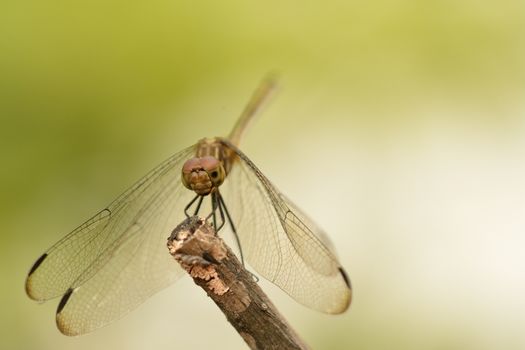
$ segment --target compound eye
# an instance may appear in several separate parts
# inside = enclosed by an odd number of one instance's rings
[[[218,186],[222,184],[224,180],[225,176],[225,172],[221,162],[216,158],[209,156],[201,158],[201,164],[203,168],[207,173],[214,186]]]
[[[182,168],[182,182],[187,189],[192,189],[191,182],[192,182],[191,177],[192,179],[192,172],[199,170],[201,167],[200,160],[195,157],[190,159],[185,162]]]

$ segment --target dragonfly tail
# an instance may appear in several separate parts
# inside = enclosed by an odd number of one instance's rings
[[[241,114],[230,134],[229,134],[228,138],[233,145],[238,146],[241,138],[248,125],[252,122],[255,116],[268,99],[277,86],[277,75],[274,73],[270,73],[262,80],[258,87],[254,92],[251,98]]]

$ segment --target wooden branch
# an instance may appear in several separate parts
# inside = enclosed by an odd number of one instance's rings
[[[176,228],[168,239],[168,248],[171,254],[191,276],[196,284],[205,290],[209,297],[214,301],[251,349],[304,349],[308,348],[291,327],[287,323],[254,280],[253,275],[246,270],[230,249],[206,221],[195,216],[187,219]]]

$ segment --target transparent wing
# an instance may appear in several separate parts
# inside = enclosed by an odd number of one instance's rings
[[[243,153],[232,145],[226,142],[227,146],[234,150],[240,159],[234,166],[224,185],[223,195],[237,230],[243,252],[249,264],[260,274],[278,286],[299,302],[311,308],[328,313],[341,313],[348,308],[351,298],[351,290],[349,280],[337,259],[326,234],[310,221],[297,207],[284,197]]]
[[[166,240],[171,232],[184,217],[183,208],[195,194],[183,188],[180,178],[182,163],[195,154],[195,145],[179,152],[162,163],[119,197],[106,208],[51,247],[33,266],[26,280],[26,291],[32,299],[43,301],[63,295],[57,311],[57,325],[64,334],[73,335],[87,333],[120,317],[140,304],[151,295],[172,283],[182,273],[179,265],[175,263],[166,248]]]

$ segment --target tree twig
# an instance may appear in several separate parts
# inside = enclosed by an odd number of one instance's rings
[[[287,323],[254,280],[252,274],[247,271],[229,248],[208,223],[195,216],[187,219],[176,228],[168,239],[168,248],[171,254],[191,276],[196,284],[205,290],[209,297],[214,301],[251,349],[304,349],[308,348],[291,327]]]

